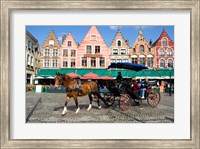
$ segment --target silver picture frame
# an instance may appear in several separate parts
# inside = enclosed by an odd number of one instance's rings
[[[11,1],[3,0],[1,4],[1,53],[0,55],[1,59],[0,71],[1,71],[0,75],[1,109],[1,114],[0,118],[1,124],[0,130],[1,128],[1,148],[196,148],[200,148],[200,117],[199,112],[200,106],[199,102],[200,98],[200,89],[199,85],[200,81],[199,79],[200,75],[199,73],[200,67],[200,49],[199,51],[200,43],[199,33],[200,21],[200,4],[199,0],[185,0],[177,1],[179,0],[159,1],[136,1],[126,0],[110,1],[102,0],[82,1],[72,0],[68,1],[63,0],[53,1],[42,1],[32,0],[28,1],[16,0]],[[105,139],[101,140],[72,140],[74,139],[66,140],[27,140],[29,139],[20,140],[10,139],[10,95],[10,86],[12,83],[9,79],[10,69],[9,71],[10,66],[9,62],[10,52],[10,31],[9,27],[10,23],[10,16],[11,10],[29,10],[33,9],[44,10],[61,10],[66,9],[81,10],[79,9],[88,10],[86,9],[92,10],[96,9],[103,10],[113,10],[111,9],[120,10],[190,10],[191,22],[190,35],[191,39],[190,46],[191,59],[190,64],[190,72],[191,76],[190,80],[191,86],[190,91],[190,108],[191,106],[190,115],[191,118],[190,123],[191,128],[190,131],[191,137],[187,140],[169,140],[171,139],[166,140],[162,139],[150,140],[109,140]]]

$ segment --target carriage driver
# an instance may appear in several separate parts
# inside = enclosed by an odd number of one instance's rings
[[[118,71],[118,77],[117,75],[116,79],[118,83],[121,82],[121,81],[123,78],[120,71],[119,73]]]

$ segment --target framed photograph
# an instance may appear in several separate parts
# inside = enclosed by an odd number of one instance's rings
[[[15,1],[1,1],[1,106],[1,148],[116,148],[200,148],[199,136],[200,132],[199,97],[200,90],[199,85],[199,31],[200,22],[199,5],[199,1],[164,1],[160,2],[156,1],[96,1],[24,1],[19,0]],[[68,66],[72,69],[78,67],[90,65],[90,71],[93,66],[105,67],[116,68],[123,67],[110,64],[113,62],[128,62],[129,58],[132,63],[140,63],[153,68],[149,71],[155,71],[154,67],[174,67],[173,76],[171,72],[165,79],[168,80],[170,90],[167,95],[172,93],[171,84],[173,84],[173,96],[171,104],[165,107],[162,103],[159,108],[160,112],[168,115],[156,120],[152,118],[148,121],[137,119],[131,123],[119,116],[125,115],[127,118],[133,111],[125,111],[126,107],[121,106],[116,110],[122,115],[117,115],[113,114],[110,118],[110,123],[107,124],[106,117],[111,111],[103,108],[100,112],[96,112],[94,119],[83,116],[87,111],[83,105],[80,113],[77,103],[70,107],[67,114],[66,109],[66,102],[60,94],[53,96],[44,94],[49,103],[43,97],[39,98],[43,90],[56,91],[51,89],[52,84],[51,80],[53,80],[56,88],[60,85],[58,80],[61,75],[56,71],[63,72],[62,67]],[[30,52],[36,53],[38,51],[32,51],[33,47],[40,47],[44,54],[42,64],[43,67],[56,67],[60,65],[59,69],[53,68],[54,72],[47,76],[43,75],[37,71],[34,80],[30,74],[33,67],[33,61],[30,55],[27,56],[26,49]],[[156,51],[156,46],[160,49],[155,38],[152,44],[149,36],[147,39],[148,43],[143,35],[143,31],[154,37],[158,34],[160,27],[163,34],[169,37],[168,41],[162,38],[161,44],[166,47],[166,55],[160,51],[156,53],[160,56],[151,63],[151,55],[152,49]],[[47,59],[48,55],[48,47],[55,46],[63,48],[62,57],[71,55],[71,57],[80,56],[79,61],[62,58],[61,62],[57,63],[57,60],[53,59],[50,65]],[[93,42],[100,39],[109,44],[107,49],[112,48],[111,62],[101,54],[106,44],[95,44],[95,53],[90,52],[92,48],[85,44],[87,42],[83,40],[84,36],[90,40]],[[128,58],[114,60],[117,52],[116,47],[132,42],[130,48],[132,52]],[[143,42],[148,52],[144,57],[140,55],[136,61],[133,53],[138,42]],[[135,119],[138,115],[145,117],[142,113],[147,107],[138,108],[130,107],[135,110]],[[130,40],[115,40],[114,37],[124,33]],[[41,37],[38,44],[30,44],[26,39],[28,35],[33,41],[38,41],[34,36]],[[85,54],[75,53],[76,44],[86,52]],[[100,123],[94,120],[99,116],[103,116],[104,120]],[[175,58],[165,61],[166,57],[173,54]],[[121,48],[121,54],[125,58],[126,50]],[[58,57],[55,47],[52,52],[54,57]],[[66,49],[69,46],[74,48],[69,53]],[[34,90],[35,93],[26,93],[27,89]],[[52,113],[48,112],[49,106],[53,107]],[[133,66],[122,65],[130,70]],[[123,75],[131,75],[126,72],[121,71]],[[159,91],[165,92],[163,88],[159,86]],[[102,70],[100,72],[106,74],[108,70]],[[140,52],[144,50],[144,46],[139,48]],[[150,106],[154,106],[152,102],[147,101]],[[85,33],[83,37],[78,37],[85,31]],[[166,99],[163,97],[162,102],[166,103]],[[65,32],[69,32],[67,36],[63,36]],[[91,119],[90,123],[86,122],[86,119]],[[154,66],[153,65],[156,61],[160,63]],[[73,42],[82,38],[78,43]],[[107,39],[111,37],[113,31],[113,39]],[[87,80],[93,79],[85,76]],[[77,32],[76,38],[72,37]],[[134,45],[133,39],[137,38]],[[30,85],[26,84],[34,84],[35,88]],[[36,115],[42,115],[39,119]],[[174,83],[170,82],[173,77]],[[48,81],[49,87],[45,86]],[[106,51],[105,55],[110,56]],[[100,61],[96,63],[96,58]],[[164,82],[160,80],[160,85]],[[38,113],[33,111],[38,109]],[[108,76],[107,79],[113,79]],[[39,59],[35,58],[34,62]],[[47,29],[55,29],[55,31]],[[59,102],[63,101],[63,105]],[[96,33],[103,33],[100,35]]]

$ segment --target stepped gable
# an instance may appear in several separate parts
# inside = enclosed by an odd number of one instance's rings
[[[86,35],[82,41],[81,44],[84,44],[82,43],[86,41],[87,43],[87,41],[91,42],[90,39],[90,35],[95,34],[97,35],[97,41],[102,41],[102,44],[105,44],[108,48],[107,44],[101,35],[99,31],[96,26],[92,25],[94,26],[91,26],[91,27],[88,31]]]
[[[47,47],[53,48],[51,47],[57,47],[59,49],[61,47],[59,42],[54,32],[54,30],[52,30],[47,37],[43,43],[42,46],[43,49]],[[52,46],[53,45],[49,46],[49,40],[54,40],[54,45]]]
[[[141,30],[139,30],[139,34],[136,39],[135,42],[134,42],[132,47],[134,47],[134,45],[138,43],[138,38],[144,38],[144,42],[149,45],[149,42],[148,42],[143,34],[143,31]]]
[[[152,45],[152,47],[156,46],[159,40],[160,41],[163,37],[167,37],[167,38],[170,42],[174,43],[170,37],[167,33],[164,28],[163,28],[162,32],[159,37]]]
[[[69,32],[64,40],[62,44],[62,46],[67,45],[66,41],[67,42],[69,40],[71,40],[73,44],[73,47],[78,47],[78,45],[71,32]],[[75,45],[74,46],[74,44],[75,44]]]
[[[115,36],[112,41],[110,47],[116,46],[116,43],[117,39],[121,39],[123,44],[124,42],[125,44],[125,40],[126,41],[119,28],[118,29]]]

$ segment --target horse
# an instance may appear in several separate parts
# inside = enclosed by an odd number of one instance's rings
[[[66,98],[62,115],[63,117],[67,112],[67,105],[71,97],[73,97],[76,105],[76,112],[77,114],[80,110],[78,103],[78,96],[84,96],[88,95],[90,103],[88,109],[87,107],[87,111],[91,111],[90,110],[92,107],[92,94],[96,97],[99,110],[100,108],[101,110],[100,102],[99,104],[99,99],[97,95],[94,94],[98,92],[98,86],[96,82],[90,81],[84,82],[83,84],[79,85],[76,80],[67,75],[61,75],[60,73],[56,73],[55,80],[55,88],[56,88],[60,85],[62,85],[66,87]]]

